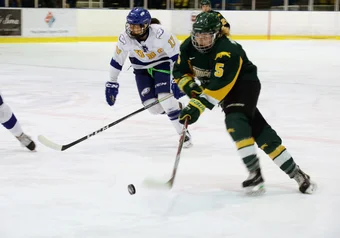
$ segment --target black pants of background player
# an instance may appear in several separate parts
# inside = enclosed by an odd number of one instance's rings
[[[298,167],[291,156],[283,145],[281,139],[264,118],[257,106],[258,99],[260,94],[261,86],[260,81],[238,80],[227,96],[222,102],[221,105],[225,114],[225,123],[228,131],[235,143],[239,154],[250,173],[260,168],[259,161],[256,151],[255,143],[273,160],[276,165],[290,177],[293,177]]]

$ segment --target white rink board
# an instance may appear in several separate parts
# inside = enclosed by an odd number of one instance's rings
[[[332,36],[339,35],[339,13],[319,12],[290,12],[287,16],[286,12],[272,12],[271,17],[271,35],[296,35],[325,36],[325,35]]]
[[[340,31],[339,26],[340,16],[340,12],[294,12],[288,11],[286,12],[278,11],[220,11],[222,15],[226,18],[231,25],[231,29],[232,35],[238,35],[249,36],[253,35],[262,36],[270,35],[305,36],[340,36]],[[126,20],[127,10],[94,10],[78,9],[77,25],[79,36],[118,36],[124,28]],[[198,11],[191,10],[175,11],[168,11],[150,10],[152,17],[156,17],[161,21],[165,28],[170,29],[175,35],[188,35],[191,30],[191,14]]]
[[[231,25],[231,35],[245,39],[264,39],[272,37],[277,39],[281,36],[307,38],[325,38],[338,39],[340,36],[340,12],[314,12],[274,11],[221,11],[221,13],[228,21]],[[105,39],[105,37],[118,37],[121,32],[125,29],[126,17],[130,10],[104,9],[35,9],[23,8],[22,33],[22,38],[36,37],[34,38],[59,37],[78,37],[86,40],[86,37],[95,37]],[[192,23],[191,18],[192,13],[199,12],[195,10],[185,10],[181,11],[175,10],[150,10],[152,17],[158,18],[164,27],[178,36],[188,36],[191,30]],[[45,18],[50,11],[56,20],[49,25]]]

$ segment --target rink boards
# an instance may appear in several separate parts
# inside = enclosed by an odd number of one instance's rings
[[[8,8],[6,9],[0,9],[0,43],[31,43],[54,42],[108,42],[117,41],[117,37],[124,29],[126,18],[129,10],[98,9],[26,9]],[[240,40],[250,40],[321,39],[340,39],[340,12],[321,12],[307,11],[303,12],[289,11],[220,11],[231,25],[231,32],[233,39]],[[166,29],[171,30],[181,41],[189,35],[192,23],[191,16],[199,11],[187,10],[182,11],[174,10],[150,10],[151,16],[159,19]]]

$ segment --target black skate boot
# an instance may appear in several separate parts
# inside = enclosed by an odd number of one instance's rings
[[[35,150],[36,146],[33,140],[28,136],[24,133],[22,133],[19,137],[15,137],[20,141],[21,144],[30,150],[33,151]]]
[[[312,194],[316,189],[316,184],[311,181],[310,176],[306,174],[299,168],[298,168],[296,173],[293,178],[298,183],[300,192],[306,194]]]
[[[247,194],[257,195],[262,194],[265,192],[264,184],[264,180],[261,173],[261,169],[260,168],[250,173],[247,179],[242,184],[242,185],[244,189]]]

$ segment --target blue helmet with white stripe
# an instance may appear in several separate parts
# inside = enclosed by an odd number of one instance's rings
[[[151,16],[148,10],[140,7],[136,7],[131,10],[127,16],[126,27],[126,33],[132,38],[136,38],[144,36],[147,32],[148,29],[151,22]]]

